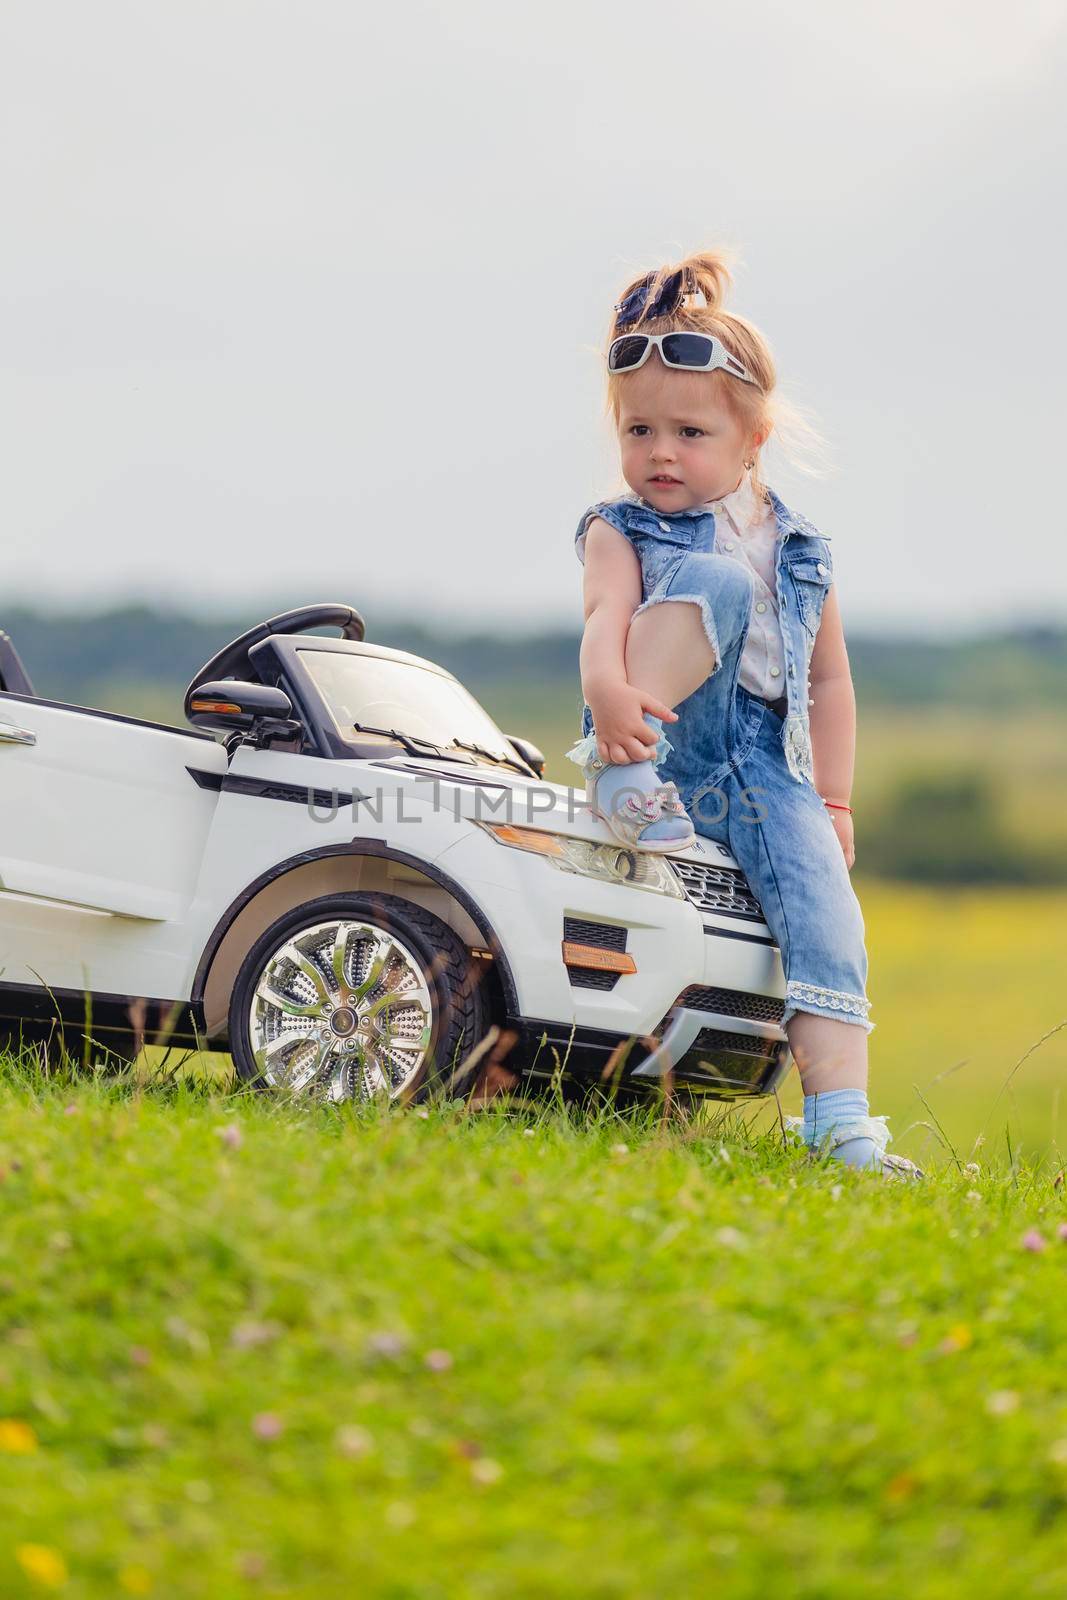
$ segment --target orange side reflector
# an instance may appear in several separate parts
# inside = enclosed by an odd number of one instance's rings
[[[236,704],[227,702],[206,700],[193,700],[190,704],[191,711],[215,713],[232,713],[239,714],[242,708]]]
[[[636,973],[637,967],[633,957],[629,953],[563,940],[562,947],[564,965],[629,974]]]

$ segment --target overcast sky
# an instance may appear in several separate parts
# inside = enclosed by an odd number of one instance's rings
[[[770,452],[766,471],[777,491],[831,535],[845,627],[956,631],[991,622],[1067,617],[1067,517],[1056,488],[1065,422],[1064,251],[1066,16],[1060,0],[772,3],[646,5],[627,0],[456,1],[365,7],[350,0],[7,1],[0,9],[0,187],[3,287],[0,602],[97,609],[130,596],[216,611],[330,599],[357,604],[369,622],[403,611],[462,631],[581,624],[581,571],[572,542],[580,511],[621,486],[603,406],[600,348],[612,302],[629,275],[698,248],[726,244],[740,257],[731,305],[770,338],[786,396],[808,409],[832,444],[832,471],[817,480]]]

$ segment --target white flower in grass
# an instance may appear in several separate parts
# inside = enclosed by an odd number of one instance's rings
[[[335,1435],[335,1444],[340,1453],[352,1459],[356,1459],[369,1453],[373,1448],[373,1437],[366,1428],[353,1424],[347,1424],[338,1428]]]
[[[715,1237],[718,1243],[729,1249],[742,1249],[746,1247],[748,1242],[745,1236],[736,1228],[729,1226],[725,1226],[717,1230]]]

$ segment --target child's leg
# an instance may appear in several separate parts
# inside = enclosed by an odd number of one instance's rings
[[[884,1118],[871,1118],[867,1100],[867,1036],[873,1030],[866,991],[868,964],[863,916],[835,830],[816,789],[791,777],[781,748],[782,720],[766,707],[753,745],[724,785],[728,804],[726,820],[729,846],[761,904],[766,922],[780,948],[787,981],[783,1024],[804,1088],[804,1119],[798,1130],[809,1147],[826,1147],[839,1162],[893,1174],[917,1168],[883,1151],[889,1137]],[[701,810],[697,804],[693,815],[699,829]]]
[[[687,810],[693,795],[727,769],[746,731],[739,726],[735,700],[740,660],[751,617],[753,582],[752,572],[727,556],[700,551],[687,553],[632,615],[626,643],[627,679],[660,698],[677,711],[677,720],[669,726],[674,749],[662,764],[662,776],[674,782]]]
[[[661,721],[646,712],[646,718],[662,736],[649,761],[602,766],[592,730],[565,755],[584,769],[590,789],[595,781],[597,807],[621,836],[633,834],[634,844],[654,848],[693,840],[693,828],[678,797],[676,773],[684,781],[693,763],[701,770],[700,736],[712,723],[728,721],[724,714],[692,693],[712,675],[718,690],[720,647],[736,678],[737,661],[749,623],[753,586],[751,573],[726,556],[700,552],[687,554],[635,612],[628,631],[625,663],[628,682],[648,690],[673,708],[680,700],[688,703],[679,713],[677,746],[664,741]],[[654,795],[665,786],[671,791],[664,812],[673,804],[678,810],[641,829],[642,803],[655,810]],[[669,756],[675,770],[656,771]]]
[[[654,591],[634,614],[629,627],[626,646],[627,681],[651,692],[673,708],[692,694],[729,656],[739,656],[749,625],[753,587],[751,575],[731,558],[712,552],[694,552],[685,556],[671,572],[661,591]]]
[[[635,615],[629,627],[625,650],[625,660],[627,680],[654,695],[673,709],[693,692],[710,674],[717,658],[707,636],[698,605],[690,602],[661,603]]]
[[[625,656],[627,682],[647,689],[673,708],[706,679],[717,659],[708,639],[698,605],[691,603],[674,603],[669,606],[658,604],[634,616],[628,632]],[[597,804],[605,815],[615,809],[618,801],[627,794],[652,794],[663,782],[655,770],[672,746],[664,742],[662,721],[646,712],[646,719],[662,736],[648,761],[617,765],[604,772],[597,785]],[[638,834],[638,842],[693,838],[689,821],[679,817],[652,823]]]
[[[796,1011],[785,1028],[804,1091],[803,1139],[813,1148],[833,1136],[833,1156],[847,1165],[863,1168],[878,1165],[883,1145],[877,1127],[865,1131],[864,1124],[871,1121],[867,1096],[868,1074],[868,1034],[866,1028],[807,1011]]]
[[[842,1089],[858,1089],[866,1091],[868,1083],[868,1035],[866,1029],[813,1012],[797,1010],[785,1026],[791,1052],[796,1063],[805,1094],[810,1095]]]

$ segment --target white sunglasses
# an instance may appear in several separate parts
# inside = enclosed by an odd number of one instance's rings
[[[679,331],[657,334],[624,334],[611,343],[608,353],[608,369],[613,372],[632,371],[643,365],[655,346],[665,366],[685,370],[710,371],[720,368],[743,381],[759,386],[758,380],[725,347],[716,337],[698,332]]]

